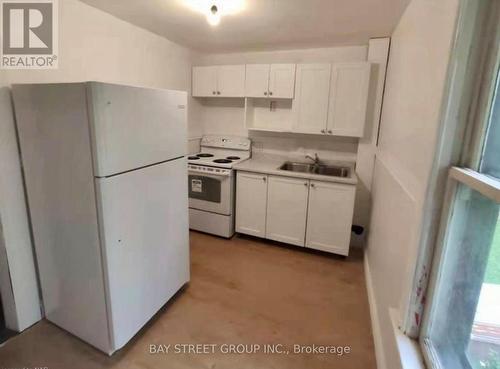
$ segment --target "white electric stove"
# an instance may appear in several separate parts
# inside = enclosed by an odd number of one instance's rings
[[[190,228],[196,230],[229,238],[234,234],[235,174],[232,168],[234,164],[247,160],[251,155],[251,142],[248,138],[231,136],[204,136],[201,141],[201,153],[188,156],[188,172]]]

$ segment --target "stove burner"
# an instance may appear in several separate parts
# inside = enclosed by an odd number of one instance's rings
[[[188,160],[198,160],[201,159],[197,156],[190,156],[189,155]]]
[[[196,155],[197,157],[202,158],[206,158],[215,156],[212,154],[204,153],[200,153]]]
[[[215,163],[232,163],[232,160],[224,159],[216,159],[212,161]]]
[[[241,158],[237,156],[229,156],[225,159],[232,160],[238,160]]]

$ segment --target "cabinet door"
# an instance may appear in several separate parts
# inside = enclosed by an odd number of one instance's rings
[[[273,64],[270,66],[269,83],[269,96],[277,98],[294,98],[295,76],[295,64]]]
[[[217,95],[223,97],[244,97],[245,87],[245,65],[227,65],[223,66],[219,66],[217,76]]]
[[[295,91],[295,99],[293,104],[295,117],[294,131],[300,133],[312,133],[321,134],[326,132],[327,118],[329,96],[331,64],[298,64],[297,71]]]
[[[311,181],[310,186],[306,238],[306,247],[335,253],[348,256],[352,223],[355,193],[355,186],[335,183],[325,182]]]
[[[260,237],[265,237],[266,229],[267,184],[267,175],[239,172],[238,170],[237,175],[236,202],[236,231],[242,233]]]
[[[304,246],[309,182],[308,180],[274,176],[269,176],[267,208],[266,238],[300,246]]]
[[[192,96],[197,96],[201,97],[210,96],[215,96],[217,91],[217,66],[204,66],[202,67],[193,67],[192,72]]]
[[[268,87],[270,66],[267,64],[247,64],[246,67],[245,90],[245,97],[267,97],[269,89]]]
[[[359,62],[357,63],[351,63],[333,64],[332,69],[328,121],[327,129],[329,134],[347,136],[363,137],[366,118],[366,112],[368,95],[370,78],[371,64],[367,62]]]

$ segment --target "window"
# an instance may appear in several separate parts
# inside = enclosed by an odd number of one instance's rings
[[[478,152],[480,160],[477,170],[455,167],[450,170],[443,223],[435,255],[431,288],[429,292],[430,300],[426,308],[420,340],[427,363],[431,368],[452,369],[500,369],[500,222],[499,218],[500,202],[500,91],[498,73],[498,56],[497,54],[494,72],[490,74],[491,85],[495,87],[489,98],[488,110],[484,124],[476,124],[475,130],[484,132]]]

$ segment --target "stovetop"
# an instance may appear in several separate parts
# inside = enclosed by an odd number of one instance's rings
[[[201,152],[199,153],[188,156],[188,163],[192,165],[197,165],[221,168],[231,169],[234,164],[244,161],[250,157],[251,143],[249,139],[244,137],[226,136],[207,136],[202,137],[201,144]]]
[[[207,150],[200,153],[188,156],[188,163],[192,164],[208,166],[224,168],[231,168],[235,164],[243,161],[249,158],[249,152],[237,153],[225,153],[209,152]]]

